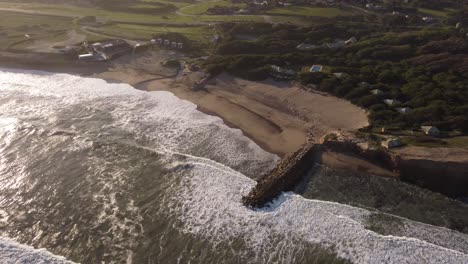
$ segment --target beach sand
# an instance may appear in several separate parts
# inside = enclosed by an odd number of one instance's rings
[[[4,67],[34,69],[56,72],[63,72],[104,79],[110,82],[118,82],[130,84],[138,89],[150,91],[170,91],[180,98],[197,104],[199,110],[222,118],[227,125],[231,127],[241,129],[246,136],[250,138],[267,151],[283,156],[299,149],[310,135],[318,141],[325,133],[338,130],[352,131],[368,125],[366,113],[361,109],[344,100],[323,93],[306,91],[290,83],[270,80],[255,82],[240,79],[226,74],[222,74],[213,79],[203,90],[195,91],[191,89],[193,83],[200,79],[200,72],[189,72],[177,75],[179,69],[164,67],[161,63],[167,60],[179,58],[183,55],[176,52],[160,50],[155,50],[141,54],[121,57],[109,63],[87,64],[65,61],[50,55],[38,54],[21,54],[4,52],[0,53]],[[47,59],[48,63],[43,63]]]
[[[325,94],[308,92],[297,86],[284,82],[277,82],[270,80],[259,82],[253,82],[236,78],[226,74],[222,74],[214,79],[204,90],[196,91],[191,90],[184,82],[171,79],[166,79],[148,82],[145,87],[148,91],[170,91],[180,98],[196,103],[201,111],[221,117],[228,125],[241,129],[245,134],[265,149],[282,156],[298,150],[310,134],[317,140],[329,131],[344,130],[355,130],[368,124],[366,113],[361,109],[343,100]]]

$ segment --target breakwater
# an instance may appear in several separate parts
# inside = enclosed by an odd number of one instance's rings
[[[244,205],[254,208],[261,208],[274,199],[283,192],[292,191],[303,178],[318,158],[320,156],[321,146],[313,142],[307,142],[301,149],[286,157],[270,172],[260,177],[257,181],[257,186],[247,195],[242,198]]]

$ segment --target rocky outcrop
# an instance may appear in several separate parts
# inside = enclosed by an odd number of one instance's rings
[[[401,156],[397,154],[381,148],[371,149],[363,149],[355,143],[351,141],[324,141],[322,145],[324,150],[329,150],[353,156],[363,159],[379,166],[387,170],[394,171],[400,180],[427,189],[455,198],[464,197],[468,197],[468,163],[412,157],[409,155]]]
[[[320,144],[316,144],[311,142],[306,144],[299,150],[283,159],[271,172],[266,174],[259,178],[257,184],[249,194],[242,199],[244,204],[249,207],[256,208],[261,208],[281,194],[283,192],[292,191],[303,178],[306,174],[308,170],[312,167],[320,152]]]
[[[331,151],[355,157],[359,159],[367,161],[389,171],[393,171],[400,180],[437,192],[456,198],[461,197],[468,197],[468,163],[432,160],[428,159],[413,158],[406,156],[403,158],[399,155],[382,148],[363,148],[358,144],[350,140],[326,140],[321,144],[311,142],[307,143],[298,151],[282,160],[275,169],[259,178],[257,184],[247,196],[243,197],[243,204],[249,207],[258,208],[265,206],[283,192],[294,190],[297,185],[301,182],[306,174],[315,164],[320,162],[322,153],[326,151]]]
[[[396,167],[399,173],[401,180],[433,191],[441,193],[453,198],[468,197],[468,163],[445,161],[437,161],[425,159],[400,159]]]

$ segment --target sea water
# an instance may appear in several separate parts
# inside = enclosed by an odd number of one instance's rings
[[[279,158],[263,150],[238,130],[227,127],[221,119],[198,112],[194,104],[179,99],[169,92],[143,92],[124,84],[111,84],[99,79],[44,72],[0,69],[0,236],[0,258],[2,263],[65,263],[69,261],[84,263],[359,263],[468,263],[468,237],[455,231],[403,219],[404,225],[398,236],[384,236],[367,229],[365,224],[372,211],[336,203],[306,199],[294,193],[285,193],[265,209],[252,210],[241,205],[241,199],[255,184],[255,179],[275,166]]]

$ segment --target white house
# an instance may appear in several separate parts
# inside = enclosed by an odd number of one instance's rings
[[[89,53],[85,54],[80,54],[78,57],[80,61],[89,61],[94,59],[94,57],[93,53]]]
[[[300,44],[296,47],[298,50],[303,50],[303,51],[307,50],[311,50],[319,48],[320,46],[315,45],[311,44],[302,43]]]
[[[385,99],[384,102],[386,104],[389,106],[394,106],[401,103],[402,102],[397,101],[399,100],[391,99]]]
[[[400,113],[405,114],[410,112],[411,110],[411,108],[407,107],[403,107],[401,108],[396,108],[396,110]]]
[[[353,37],[351,38],[346,41],[345,42],[346,45],[348,45],[356,43],[358,41],[356,37]]]
[[[338,73],[333,73],[333,75],[337,78],[341,78],[345,76],[345,73],[341,72],[336,72]]]
[[[427,135],[436,137],[439,136],[440,136],[440,131],[437,127],[431,126],[422,126],[421,128],[423,132]]]
[[[382,90],[378,89],[373,89],[375,90],[371,90],[370,93],[376,95],[383,95],[384,93]]]

